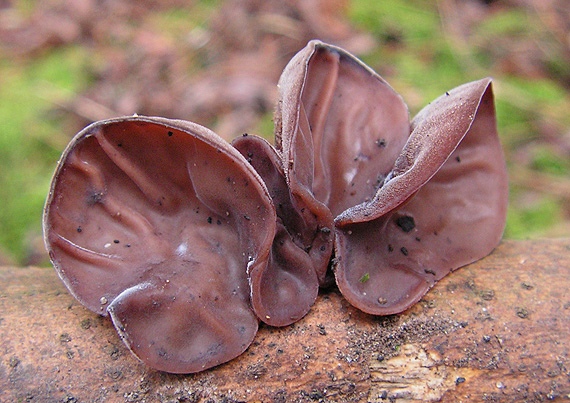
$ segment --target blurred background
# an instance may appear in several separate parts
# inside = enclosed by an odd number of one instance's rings
[[[487,76],[493,76],[499,129],[508,163],[510,179],[510,204],[505,238],[570,237],[570,1],[562,0],[119,0],[0,0],[0,264],[29,265],[48,265],[41,237],[41,213],[51,177],[61,152],[74,134],[92,121],[133,113],[187,119],[206,125],[228,140],[244,132],[272,136],[272,116],[277,80],[286,62],[311,39],[316,38],[341,46],[363,59],[386,79],[407,101],[412,116],[430,101],[457,85]]]

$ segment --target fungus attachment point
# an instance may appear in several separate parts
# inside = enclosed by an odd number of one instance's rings
[[[332,234],[324,232],[316,238],[317,229],[322,223],[332,226],[332,217],[329,213],[323,217],[313,217],[309,221],[304,214],[310,208],[301,201],[293,199],[288,187],[278,154],[270,144],[260,137],[249,135],[250,136],[236,138],[232,145],[244,155],[264,180],[276,207],[277,219],[276,233],[268,266],[262,270],[250,272],[250,283],[252,287],[252,305],[257,314],[264,322],[276,326],[288,325],[300,319],[307,313],[317,297],[320,279],[324,279],[332,248]]]

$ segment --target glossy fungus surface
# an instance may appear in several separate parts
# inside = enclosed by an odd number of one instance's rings
[[[309,207],[300,200],[295,200],[289,190],[279,156],[274,148],[264,139],[254,136],[243,136],[234,140],[233,145],[243,154],[264,180],[274,203],[277,214],[276,234],[274,239],[270,261],[267,267],[251,273],[252,297],[252,305],[259,317],[267,323],[276,326],[288,325],[303,317],[309,310],[316,299],[320,283],[323,279],[333,247],[332,216],[328,214],[320,219],[310,213]]]
[[[47,248],[58,273],[74,296],[87,307],[97,313],[110,316],[120,335],[135,355],[152,367],[174,373],[196,372],[229,360],[240,354],[249,346],[258,329],[258,320],[250,307],[250,290],[247,273],[266,266],[275,230],[275,212],[265,186],[257,174],[239,153],[211,131],[192,123],[155,118],[131,117],[95,123],[78,134],[65,151],[56,172],[46,206],[44,225]]]
[[[73,296],[94,312],[110,316],[120,335],[135,355],[153,368],[176,373],[197,372],[227,361],[241,354],[253,340],[260,320],[272,326],[285,326],[302,318],[315,302],[319,287],[327,284],[331,267],[338,287],[350,303],[369,314],[385,315],[402,312],[420,299],[435,283],[453,270],[486,256],[500,241],[505,224],[508,189],[506,167],[497,134],[491,78],[464,84],[437,98],[410,121],[406,103],[380,76],[345,50],[313,40],[290,61],[279,80],[279,98],[275,114],[275,146],[259,137],[244,134],[230,145],[208,129],[186,121],[133,116],[94,123],[79,133],[65,150],[53,179],[44,214],[44,238],[53,264]]]
[[[344,296],[362,310],[375,314],[389,314],[403,311],[417,301],[439,280],[450,272],[489,254],[500,241],[505,224],[508,193],[506,169],[496,130],[492,92],[489,79],[485,79],[464,85],[439,98],[419,113],[412,122],[412,134],[384,184],[376,193],[371,201],[347,210],[337,217],[336,251],[340,259],[337,269],[337,282]]]
[[[317,41],[313,41],[294,57],[284,71],[279,83],[280,97],[276,115],[276,143],[291,195],[305,205],[317,207],[310,210],[316,215],[326,207],[335,219],[335,277],[341,292],[355,306],[369,313],[382,315],[401,312],[417,301],[440,279],[451,271],[487,255],[499,242],[505,225],[508,190],[506,168],[497,133],[491,82],[488,78],[463,85],[446,93],[422,110],[410,123],[407,108],[401,98],[382,78],[345,50]]]

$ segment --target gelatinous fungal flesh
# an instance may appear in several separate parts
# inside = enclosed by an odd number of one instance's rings
[[[91,311],[110,316],[122,339],[136,356],[153,368],[174,373],[189,373],[203,370],[237,357],[252,343],[260,320],[272,326],[285,326],[302,318],[314,303],[319,287],[327,283],[327,268],[332,267],[338,288],[351,304],[368,313],[382,315],[402,312],[420,299],[436,282],[453,270],[488,255],[500,240],[505,225],[508,190],[506,168],[497,133],[491,79],[487,78],[457,87],[429,104],[410,122],[408,109],[401,97],[377,74],[345,50],[313,40],[286,67],[279,81],[279,98],[275,115],[275,147],[260,137],[243,135],[230,145],[208,129],[186,121],[134,116],[96,122],[77,134],[65,150],[54,175],[44,214],[44,237],[51,260],[71,293]]]
[[[401,98],[383,79],[353,56],[339,48],[313,40],[309,45],[295,56],[286,68],[279,82],[280,98],[276,115],[276,139],[290,191],[307,204],[323,203],[335,217],[335,277],[340,290],[353,305],[368,313],[382,315],[401,312],[416,302],[440,279],[453,270],[486,256],[499,243],[505,225],[508,190],[506,167],[497,134],[491,80],[487,78],[463,85],[448,92],[423,109],[410,123],[407,108]]]
[[[266,266],[275,231],[276,220],[274,208],[264,183],[241,155],[226,142],[207,129],[192,123],[145,117],[127,117],[95,123],[78,134],[65,151],[58,167],[46,205],[44,220],[45,239],[51,259],[60,276],[74,296],[89,309],[103,315],[110,315],[120,335],[135,355],[152,367],[174,373],[197,372],[229,360],[241,354],[254,339],[259,321],[250,306],[250,290],[247,273]]]
[[[323,283],[333,247],[332,216],[326,207],[317,202],[312,205],[294,198],[288,187],[279,156],[274,148],[265,140],[256,136],[237,137],[232,143],[247,159],[250,164],[257,170],[265,182],[274,203],[277,215],[277,230],[272,249],[271,259],[266,269],[251,277],[252,291],[252,304],[256,312],[266,323],[277,326],[283,326],[294,322],[306,314],[316,299],[319,285]],[[318,207],[313,213],[312,206],[319,204],[321,216]]]

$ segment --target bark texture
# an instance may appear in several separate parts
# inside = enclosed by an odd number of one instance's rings
[[[446,277],[418,303],[402,314],[385,317],[369,316],[350,306],[335,289],[320,293],[316,303],[305,318],[291,326],[276,328],[263,325],[249,349],[241,356],[228,363],[195,375],[171,375],[151,370],[135,359],[121,342],[110,321],[88,311],[72,298],[52,269],[0,267],[0,401],[63,402],[304,402],[332,401],[353,402],[511,402],[570,401],[570,239],[532,241],[505,241],[489,256]]]

